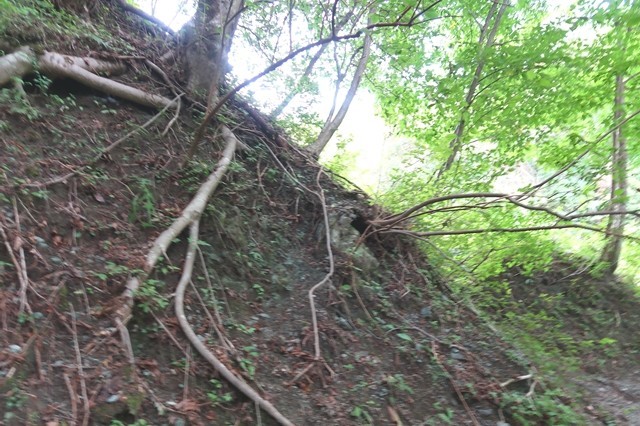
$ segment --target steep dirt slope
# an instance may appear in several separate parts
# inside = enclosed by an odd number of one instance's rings
[[[175,139],[185,139],[194,123],[184,118],[165,139],[159,135],[171,117],[164,117],[82,173],[59,184],[26,187],[62,174],[155,114],[63,81],[54,83],[45,93],[28,92],[32,118],[14,110],[15,104],[4,104],[0,114],[9,127],[3,130],[3,222],[14,254],[19,244],[25,253],[24,271],[31,282],[27,296],[31,311],[19,315],[18,283],[7,247],[3,247],[3,316],[2,387],[6,424],[21,424],[26,420],[60,422],[83,416],[82,387],[86,389],[93,424],[144,419],[152,424],[175,423],[182,417],[196,424],[222,424],[256,416],[254,411],[196,355],[192,355],[173,316],[172,296],[183,257],[186,235],[171,249],[166,260],[141,290],[130,326],[136,370],[132,371],[111,319],[128,276],[139,267],[151,241],[179,212],[214,165],[218,148],[215,141],[187,169],[172,169],[182,148]],[[262,392],[296,424],[334,424],[383,423],[397,417],[412,425],[443,417],[457,425],[471,422],[443,369],[450,369],[458,390],[487,404],[499,381],[527,371],[506,359],[500,342],[479,332],[477,321],[438,290],[431,270],[411,244],[396,239],[372,240],[358,246],[358,238],[372,212],[363,195],[342,190],[321,172],[319,182],[325,192],[336,271],[330,283],[318,290],[316,299],[323,360],[298,378],[314,358],[308,290],[329,272],[322,206],[316,181],[320,168],[291,149],[274,146],[242,111],[235,111],[236,132],[247,148],[241,151],[203,218],[200,247],[206,270],[200,262],[188,298],[187,314],[197,333],[225,362]],[[233,345],[236,351],[224,350],[210,319]],[[482,412],[489,424],[495,424],[497,412],[489,403]],[[82,360],[82,381],[77,366]]]
[[[220,158],[222,143],[213,126],[195,159],[179,168],[200,114],[197,104],[186,101],[178,121],[168,112],[143,129],[139,128],[157,113],[66,80],[51,82],[39,74],[26,81],[24,94],[10,88],[0,88],[0,216],[3,233],[0,251],[0,421],[8,425],[119,424],[274,424],[191,349],[173,313],[174,291],[184,262],[187,234],[181,235],[138,292],[129,326],[130,340],[121,338],[113,322],[128,278],[139,274],[151,242],[177,217]],[[203,215],[193,282],[187,293],[186,316],[199,338],[223,363],[298,425],[400,424],[417,425],[502,425],[518,407],[504,402],[528,391],[531,383],[524,380],[502,386],[507,380],[530,372],[521,355],[490,331],[476,315],[457,302],[411,242],[388,236],[359,240],[369,221],[381,213],[362,193],[346,191],[313,161],[264,126],[263,117],[237,100],[223,111],[222,119],[244,144]],[[29,32],[29,38],[13,32],[9,49],[24,43],[40,43],[49,49],[78,56],[105,49],[132,57],[145,56],[159,64],[163,43],[148,36],[134,38],[139,24],[111,12],[103,22],[99,10],[91,18],[108,33],[126,35],[128,46],[116,40],[88,38],[81,48],[67,33]],[[171,96],[165,81],[134,60],[120,81],[154,93]],[[315,292],[321,360],[316,359],[308,291],[326,276],[334,263],[332,279]],[[546,410],[558,418],[536,412],[530,417],[541,424],[586,424],[594,417],[564,423],[563,411]],[[102,156],[105,147],[124,137],[122,144]],[[331,257],[326,245],[327,223],[331,242]],[[67,179],[55,179],[72,171],[78,172]],[[559,398],[553,408],[565,407]]]

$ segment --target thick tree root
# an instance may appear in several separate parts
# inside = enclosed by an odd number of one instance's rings
[[[160,109],[173,104],[177,104],[177,100],[172,100],[165,97],[149,93],[133,87],[99,76],[95,72],[111,75],[126,72],[126,66],[120,63],[98,60],[91,58],[83,58],[48,52],[37,55],[32,49],[25,47],[11,54],[0,57],[0,86],[9,83],[14,76],[20,78],[36,70],[52,78],[64,77],[72,79],[96,90],[139,104]]]
[[[285,417],[270,403],[263,398],[245,382],[236,376],[221,362],[216,358],[198,338],[188,322],[184,313],[184,294],[187,286],[191,279],[197,245],[199,225],[199,220],[211,195],[218,185],[232,160],[238,141],[234,134],[225,126],[221,126],[221,133],[227,144],[216,169],[203,184],[179,217],[155,241],[147,256],[145,264],[145,277],[153,270],[161,255],[165,253],[171,244],[186,228],[190,227],[189,247],[183,268],[182,276],[175,293],[175,303],[176,315],[184,333],[195,348],[223,377],[281,424],[288,426],[293,426],[292,422]],[[135,293],[144,277],[138,277],[130,280],[123,295],[125,301],[117,313],[117,319],[118,327],[122,332],[126,331],[126,323],[131,314],[133,306]]]
[[[134,302],[134,297],[141,283],[154,268],[162,254],[164,254],[171,244],[190,224],[199,219],[211,195],[218,185],[232,160],[238,141],[234,134],[225,126],[221,126],[222,135],[227,142],[223,155],[216,169],[201,186],[195,196],[172,225],[160,234],[149,251],[145,263],[143,276],[130,278],[122,295],[123,303],[116,313],[118,320],[125,325],[130,318]]]
[[[252,388],[245,382],[232,373],[200,340],[195,333],[189,323],[184,312],[184,294],[187,286],[191,279],[197,246],[198,235],[199,231],[199,219],[197,219],[190,224],[190,232],[189,247],[186,256],[182,275],[175,294],[175,309],[176,315],[183,331],[193,346],[221,375],[225,379],[266,412],[272,416],[278,423],[284,426],[294,426],[294,424],[277,410],[271,403],[263,398]]]
[[[225,126],[221,126],[221,133],[226,142],[226,147],[216,169],[202,185],[192,200],[177,219],[155,241],[146,258],[143,275],[129,280],[122,296],[123,302],[115,315],[115,323],[127,350],[130,363],[135,363],[126,325],[132,315],[135,293],[176,237],[190,226],[190,240],[182,275],[175,294],[176,315],[183,330],[190,342],[207,361],[229,382],[282,425],[287,426],[295,426],[292,422],[284,416],[269,402],[263,398],[245,382],[236,376],[221,362],[216,358],[198,338],[187,320],[184,310],[184,295],[187,285],[191,279],[197,246],[199,227],[199,220],[211,195],[218,185],[229,166],[239,143],[232,131]],[[49,52],[37,56],[30,48],[23,48],[13,53],[0,58],[0,87],[15,77],[20,78],[36,70],[44,73],[51,77],[65,77],[73,79],[91,88],[143,105],[161,109],[177,105],[178,98],[173,100],[146,92],[99,76],[91,71],[110,73],[120,70],[119,66],[112,63],[85,58],[72,57]]]

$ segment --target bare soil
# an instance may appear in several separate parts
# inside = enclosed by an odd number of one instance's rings
[[[0,249],[0,424],[184,425],[273,424],[190,349],[173,313],[173,295],[183,261],[187,237],[182,235],[140,291],[128,328],[135,360],[128,360],[128,352],[112,321],[128,276],[138,274],[151,243],[179,214],[216,163],[221,148],[213,126],[197,157],[181,170],[177,167],[190,141],[199,113],[187,102],[180,119],[162,136],[172,116],[167,114],[70,179],[53,184],[47,182],[87,164],[109,144],[141,125],[156,113],[63,80],[46,87],[35,77],[25,87],[28,95],[22,99],[8,87],[0,90],[0,215],[6,235]],[[330,283],[316,293],[322,360],[315,361],[308,290],[323,278],[329,269],[320,199],[314,194],[319,166],[291,146],[282,146],[235,102],[226,109],[224,116],[247,149],[240,152],[202,218],[199,262],[187,298],[187,319],[210,350],[297,425],[472,425],[517,424],[503,405],[501,383],[532,370],[521,353],[505,341],[453,295],[412,241],[387,236],[358,241],[368,222],[380,213],[362,193],[346,190],[324,173],[320,180],[331,218],[336,272]],[[601,312],[611,312],[615,321],[604,335],[617,343],[596,346],[600,350],[625,349],[607,355],[602,366],[600,353],[580,358],[586,366],[566,384],[582,387],[563,402],[584,411],[586,423],[638,424],[637,299],[603,290]],[[110,16],[113,33],[126,34],[137,55],[148,54],[157,62],[163,44],[147,37],[132,37],[139,28],[120,15]],[[139,67],[121,81],[168,97],[170,90],[155,76]],[[91,53],[62,37],[51,37],[46,48],[76,55]],[[578,312],[569,328],[579,338],[585,320]],[[522,299],[536,298],[535,286],[518,286]],[[507,386],[510,391],[526,393],[531,383],[524,381]],[[18,272],[28,275],[28,291],[22,300]]]

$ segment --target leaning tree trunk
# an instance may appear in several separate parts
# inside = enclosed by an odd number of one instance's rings
[[[493,46],[497,32],[504,14],[510,3],[505,1],[500,5],[500,9],[498,9],[499,2],[493,2],[492,6],[482,27],[478,42],[478,63],[471,83],[466,94],[464,107],[460,115],[460,119],[456,126],[454,137],[449,146],[451,152],[446,161],[438,172],[437,177],[439,178],[452,167],[456,158],[462,147],[465,130],[467,123],[466,117],[473,104],[481,79],[486,62],[485,53]],[[493,20],[491,28],[490,26]]]
[[[198,94],[202,97],[208,97],[209,102],[217,97],[218,85],[228,68],[227,58],[233,37],[243,5],[243,0],[199,0],[194,18],[183,29],[183,65],[186,73],[187,87],[191,93]]]
[[[626,208],[627,190],[627,169],[628,157],[625,137],[623,131],[623,126],[619,126],[612,135],[611,190],[610,209],[614,214],[610,215],[607,227],[607,235],[601,258],[607,265],[608,272],[613,274],[617,268],[621,252],[624,228],[624,212]],[[623,75],[617,75],[616,80],[614,107],[614,124],[620,123],[624,118],[625,81]]]
[[[316,140],[307,148],[314,156],[319,156],[341,124],[345,117],[349,109],[351,103],[354,98],[367,66],[369,56],[371,51],[372,37],[371,32],[366,32],[364,40],[363,51],[355,71],[351,84],[340,109],[338,111],[336,115],[332,117],[333,113],[331,113]]]

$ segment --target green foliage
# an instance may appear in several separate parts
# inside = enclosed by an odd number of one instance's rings
[[[143,312],[148,313],[158,309],[165,309],[169,304],[168,298],[160,293],[159,288],[164,286],[164,282],[153,279],[148,279],[141,285],[135,295],[138,302],[138,305]]]
[[[18,90],[10,90],[6,89],[4,90],[0,90],[0,106],[4,106],[8,107],[8,111],[13,114],[25,117],[29,121],[33,122],[40,118],[41,114],[39,110],[31,105],[26,97]],[[21,79],[18,84],[22,84]]]
[[[350,413],[351,417],[355,418],[357,420],[362,424],[373,425],[373,418],[366,408],[359,405],[356,405]]]
[[[211,379],[210,382],[214,390],[207,392],[207,397],[212,405],[217,406],[233,401],[233,397],[232,393],[228,392],[223,393],[221,390],[223,386],[222,381],[215,379]]]
[[[71,40],[77,40],[93,48],[124,52],[129,52],[134,49],[121,39],[115,38],[104,28],[98,22],[92,21],[85,22],[73,14],[68,13],[62,8],[58,8],[50,0],[0,0],[0,39],[9,40],[17,45],[28,43],[41,43],[46,44],[56,40],[65,39],[67,43]]]
[[[491,4],[455,0],[442,5],[440,12],[457,18],[437,20],[418,30],[383,33],[378,36],[380,55],[374,63],[369,89],[376,94],[381,114],[395,132],[412,143],[403,153],[404,163],[392,174],[388,189],[379,200],[396,213],[433,197],[454,193],[493,192],[520,193],[568,164],[576,164],[526,199],[526,204],[545,207],[560,213],[606,210],[609,196],[602,183],[611,173],[610,137],[599,137],[611,129],[615,75],[634,75],[638,72],[637,57],[640,35],[633,24],[640,15],[639,5],[621,2],[601,8],[589,2],[578,2],[561,13],[552,13],[552,2],[528,2],[511,5],[499,23],[494,44],[479,43],[481,22],[490,12]],[[481,279],[496,275],[515,263],[542,271],[557,252],[566,250],[598,259],[603,237],[588,231],[567,230],[530,233],[486,233],[432,238],[422,247],[445,265],[445,275],[458,278],[460,286],[468,286],[469,275],[460,277],[460,265],[472,276]],[[434,205],[426,215],[415,218],[410,225],[414,231],[451,231],[493,229],[505,230],[558,224],[558,218],[542,210],[533,210],[480,198],[466,203],[444,202]],[[631,90],[640,84],[631,77],[628,83],[625,110],[636,111],[640,105]],[[444,161],[453,153],[452,144],[461,125],[462,130],[453,166],[442,173]],[[579,222],[602,229],[603,221],[597,216]],[[623,129],[633,136],[640,127],[632,120]],[[636,195],[626,199],[629,210],[640,205]],[[628,139],[629,153],[637,152],[640,145]],[[637,225],[630,224],[632,233],[637,231]],[[479,76],[476,88],[471,82]]]
[[[105,263],[105,268],[104,272],[93,272],[93,275],[99,279],[104,281],[115,278],[123,276],[136,271],[131,271],[128,267],[124,265],[120,265],[110,261]]]
[[[562,395],[562,391],[554,391],[548,390],[543,393],[528,397],[520,393],[512,392],[503,393],[501,405],[520,425],[527,426],[533,426],[541,424],[552,426],[568,426],[585,424],[585,419],[571,408],[560,401]]]
[[[142,419],[138,419],[133,423],[125,423],[121,421],[117,420],[111,420],[110,425],[111,426],[149,426],[149,424],[146,420]]]
[[[245,372],[250,379],[253,380],[255,375],[256,370],[256,366],[252,358],[258,358],[259,354],[257,347],[253,345],[249,346],[242,347],[243,352],[248,356],[239,358],[240,368]]]
[[[144,178],[137,178],[137,192],[131,203],[131,211],[128,219],[133,222],[136,221],[144,228],[152,227],[154,224],[156,210],[155,203],[155,199],[153,192],[155,186],[152,180]]]
[[[428,419],[425,423],[425,426],[454,425],[454,412],[449,408],[444,408],[441,403],[437,402],[432,406],[437,412],[435,418]]]

